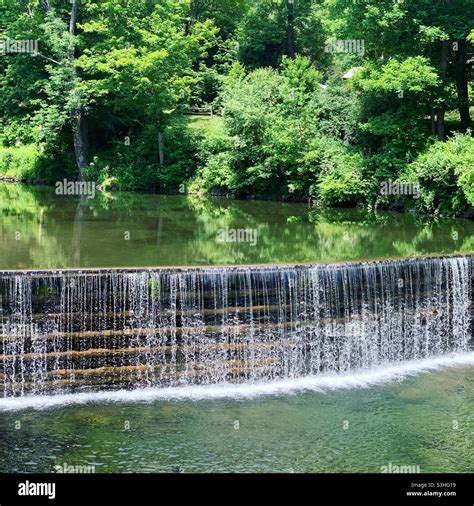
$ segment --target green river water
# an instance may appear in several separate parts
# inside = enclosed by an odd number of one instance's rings
[[[474,472],[474,366],[447,369],[368,388],[268,396],[246,399],[185,400],[126,403],[95,403],[65,406],[43,410],[0,411],[0,472],[55,472],[55,466],[95,466],[95,472],[346,472],[382,472],[384,466],[412,466],[421,472]]]

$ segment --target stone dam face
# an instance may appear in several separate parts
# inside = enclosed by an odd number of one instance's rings
[[[473,346],[471,321],[472,257],[453,257],[399,260],[349,264],[222,268],[85,270],[81,271],[24,271],[0,272],[0,396],[7,397],[70,392],[264,381],[333,372],[340,373],[369,369],[376,366],[470,351]]]

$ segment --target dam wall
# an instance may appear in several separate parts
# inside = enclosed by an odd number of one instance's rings
[[[472,290],[473,276],[471,255],[338,264],[158,269],[114,269],[51,271],[0,271],[0,396],[7,397],[68,392],[262,381],[369,369],[376,366],[470,351],[472,347]]]

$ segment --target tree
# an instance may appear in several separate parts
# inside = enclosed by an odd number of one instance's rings
[[[387,61],[391,58],[401,59],[419,55],[430,59],[433,66],[438,69],[439,87],[431,103],[437,136],[444,139],[446,132],[444,117],[453,100],[451,90],[457,88],[457,100],[463,130],[470,121],[468,109],[468,76],[471,71],[468,66],[465,51],[468,35],[474,19],[474,4],[469,0],[442,0],[433,2],[432,0],[403,1],[383,0],[369,0],[362,2],[348,2],[344,0],[326,0],[327,10],[326,25],[339,37],[353,39],[364,39],[366,59]]]
[[[88,163],[87,117],[93,118],[93,149],[102,149],[115,142],[124,142],[125,137],[154,132],[153,146],[160,146],[166,126],[171,122],[179,103],[186,100],[195,81],[193,63],[204,56],[215,31],[211,22],[196,22],[188,35],[183,32],[183,9],[179,0],[167,0],[157,3],[146,0],[99,1],[91,0],[74,0],[68,5],[58,0],[43,0],[37,3],[24,2],[4,10],[8,22],[7,35],[13,38],[39,38],[40,57],[36,59],[22,55],[17,58],[9,58],[2,73],[2,86],[11,83],[13,76],[32,75],[33,79],[18,79],[19,85],[4,98],[3,109],[8,122],[12,115],[7,110],[15,96],[22,96],[28,107],[29,122],[39,127],[35,141],[54,150],[56,139],[70,135],[74,149],[79,179],[84,178]],[[26,118],[23,111],[18,111],[18,116]],[[163,152],[159,158],[163,161]]]
[[[321,13],[319,7],[319,3],[313,0],[256,0],[251,5],[238,27],[237,38],[240,44],[240,53],[242,62],[252,68],[267,66],[277,67],[284,55],[294,58],[295,54],[302,54],[309,57],[315,62],[325,63],[327,59],[323,51],[325,35],[321,22]]]
[[[189,4],[188,17],[189,15],[188,27],[197,21],[204,22],[208,19],[212,19],[219,30],[221,37],[225,40],[231,36],[235,30],[238,23],[247,10],[250,4],[249,0],[188,0]]]
[[[68,27],[64,24],[48,0],[42,0],[40,3],[46,17],[46,23],[51,25],[52,33],[60,43],[54,46],[54,54],[58,61],[56,62],[60,69],[51,69],[51,75],[64,77],[63,88],[66,94],[66,114],[69,118],[73,134],[73,140],[76,162],[79,171],[78,178],[81,182],[84,178],[87,165],[87,151],[88,147],[87,132],[87,121],[85,115],[85,107],[84,100],[79,91],[79,78],[76,67],[76,45],[75,36],[78,11],[78,0],[71,0],[71,7]],[[65,35],[66,29],[69,36]]]

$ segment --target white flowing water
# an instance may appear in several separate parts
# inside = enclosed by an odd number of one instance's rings
[[[230,384],[258,390],[277,383],[297,385],[306,379],[349,378],[353,372],[380,371],[412,363],[442,363],[444,359],[471,360],[471,259],[467,257],[417,259],[334,265],[215,268],[0,273],[0,394],[8,398],[42,394],[82,395],[86,392],[147,388],[169,390],[173,388],[212,388]]]

